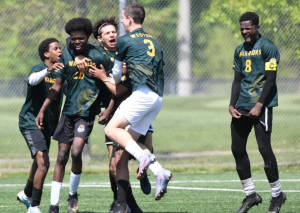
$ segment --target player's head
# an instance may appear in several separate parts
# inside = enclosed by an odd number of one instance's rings
[[[103,44],[104,48],[109,49],[107,50],[115,51],[117,40],[117,23],[114,16],[109,18],[103,18],[98,20],[95,24],[93,28],[93,34],[95,39],[96,39]]]
[[[65,31],[70,35],[71,39],[71,43],[76,51],[80,53],[81,52],[85,51],[88,47],[88,40],[93,30],[93,28],[92,24],[90,20],[85,18],[72,18],[65,26]]]
[[[61,49],[59,45],[59,41],[55,38],[48,38],[41,42],[38,49],[39,53],[39,55],[42,61],[48,60],[52,63],[57,63],[59,60],[62,53]]]
[[[134,25],[142,25],[144,21],[145,17],[145,12],[144,7],[138,4],[130,4],[125,7],[122,12],[122,19],[121,21],[125,27],[126,31],[127,32],[131,32],[131,26]]]
[[[259,34],[259,17],[256,13],[250,12],[246,12],[241,16],[239,21],[240,23],[240,27],[241,33],[243,37],[247,43],[255,43],[258,38]]]

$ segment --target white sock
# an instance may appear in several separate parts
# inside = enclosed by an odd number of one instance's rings
[[[51,190],[51,205],[56,206],[58,206],[59,202],[59,200],[61,192],[62,187],[62,183],[60,182],[53,181],[52,183]]]
[[[77,191],[79,185],[81,174],[74,174],[71,170],[70,183],[70,189],[69,193],[70,195],[74,195]]]
[[[250,179],[242,180],[241,181],[241,182],[244,188],[244,193],[245,191],[246,196],[248,196],[254,193],[255,193],[255,189],[254,184],[252,178],[248,178]]]
[[[162,166],[156,161],[155,162],[149,165],[148,169],[156,176],[163,170]]]
[[[145,153],[140,147],[133,139],[132,141],[128,142],[125,148],[126,151],[132,155],[139,161],[140,161],[139,159],[142,154]]]
[[[273,183],[270,183],[272,195],[272,197],[278,197],[280,194],[282,190],[281,189],[281,185],[279,180]]]

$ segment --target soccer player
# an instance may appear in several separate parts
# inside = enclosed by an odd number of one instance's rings
[[[62,100],[62,93],[59,93],[56,99],[45,112],[45,121],[42,129],[38,129],[35,123],[35,118],[39,111],[39,110],[56,80],[56,76],[53,72],[64,67],[64,64],[58,62],[62,53],[58,40],[54,38],[49,38],[41,42],[38,49],[40,57],[43,63],[34,66],[31,71],[28,79],[26,100],[19,115],[19,127],[31,153],[32,158],[34,159],[30,170],[28,181],[24,189],[25,190],[18,193],[17,198],[20,202],[24,203],[28,209],[28,213],[40,213],[39,205],[41,200],[44,181],[49,167],[49,158],[48,154],[50,145],[51,138],[58,122]]]
[[[51,205],[48,212],[55,213],[59,211],[58,205],[65,168],[71,150],[72,163],[70,181],[69,202],[68,213],[78,212],[78,200],[77,191],[82,171],[82,151],[92,130],[94,122],[95,115],[99,113],[99,92],[103,86],[102,82],[91,76],[86,72],[79,72],[75,62],[68,49],[63,52],[60,60],[66,66],[56,73],[58,77],[42,107],[36,118],[36,124],[40,130],[43,124],[44,112],[60,91],[64,81],[67,80],[67,85],[66,98],[61,118],[54,134],[53,138],[59,142],[59,147],[57,159],[54,172],[51,190]],[[97,48],[92,45],[88,44],[88,39],[92,32],[93,27],[89,19],[81,18],[73,18],[65,26],[65,31],[71,36],[71,43],[75,50],[75,54],[79,54],[83,55],[91,60],[88,65],[92,64],[98,68],[102,63],[107,69],[110,62]]]
[[[108,137],[119,144],[139,161],[139,170],[137,176],[138,180],[144,174],[148,167],[154,174],[156,178],[156,188],[155,199],[158,200],[166,193],[167,185],[173,174],[168,170],[163,169],[161,165],[155,160],[155,156],[147,149],[143,150],[136,142],[139,137],[146,134],[150,125],[160,110],[162,105],[163,88],[164,84],[163,63],[163,55],[160,47],[151,35],[144,32],[142,26],[145,16],[145,11],[143,7],[137,4],[126,5],[122,13],[122,21],[128,33],[118,39],[117,48],[118,53],[115,57],[115,62],[113,70],[113,76],[116,82],[120,82],[122,74],[122,61],[126,61],[128,71],[133,91],[129,98],[122,102],[120,106],[106,127],[105,132]],[[126,202],[121,202],[114,211],[121,212],[126,210]],[[100,69],[101,80],[105,81],[107,77],[104,69]],[[128,184],[124,181],[121,187],[126,190]],[[96,69],[92,65],[89,72],[93,72]],[[125,129],[129,124],[129,129],[126,131]]]
[[[250,164],[246,149],[248,135],[251,131],[252,127],[254,127],[257,143],[265,164],[264,169],[270,185],[271,186],[272,198],[268,213],[278,213],[287,196],[282,192],[279,178],[277,162],[271,146],[272,117],[273,117],[272,109],[278,105],[278,98],[276,82],[277,68],[280,58],[279,52],[273,42],[259,34],[259,17],[256,13],[250,12],[246,12],[240,18],[240,30],[245,42],[238,46],[235,51],[233,69],[235,72],[232,88],[229,110],[232,117],[231,127],[232,147],[232,152],[236,162],[236,169],[244,189],[246,196],[241,207],[236,213],[246,212],[252,207],[262,202],[261,196],[255,192],[255,189],[251,174]]]
[[[105,138],[109,153],[110,157],[110,175],[111,187],[114,194],[114,200],[109,211],[113,211],[114,206],[117,200],[118,200],[122,197],[122,193],[118,196],[121,191],[117,191],[117,187],[118,183],[116,185],[117,176],[123,175],[128,178],[128,184],[129,182],[129,173],[128,169],[123,170],[123,168],[128,168],[127,163],[131,156],[127,154],[127,152],[124,153],[122,149],[108,137],[106,135]],[[99,49],[109,57],[112,59],[112,67],[113,65],[113,60],[115,56],[117,39],[117,24],[114,17],[99,19],[94,26],[93,34],[95,39],[97,39],[100,43]],[[109,105],[108,102],[110,101],[104,99],[106,110],[100,113],[99,118],[99,124],[106,124],[110,117],[110,115],[114,113],[122,101],[126,99],[131,93],[131,86],[128,78],[122,82],[118,87],[119,89],[118,93],[114,92],[115,95],[122,96],[117,99],[114,94]],[[132,189],[129,183],[128,191],[124,196],[126,201],[132,212],[142,212],[137,205],[132,193]],[[145,194],[149,194],[151,191],[151,186],[148,178],[145,174],[145,176],[141,181],[141,188]],[[148,131],[146,143],[150,145],[152,150],[152,139],[151,135],[153,131],[152,127]],[[145,142],[146,137],[143,137],[141,143]],[[91,73],[91,75],[97,77],[96,73]],[[103,95],[100,97],[110,97],[107,95]],[[117,164],[119,168],[117,175]],[[109,77],[110,71],[107,74]],[[126,70],[126,64],[124,68]],[[110,91],[106,91],[110,94]],[[120,158],[123,161],[119,161]]]

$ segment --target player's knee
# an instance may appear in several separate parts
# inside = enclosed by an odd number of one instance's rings
[[[78,150],[76,149],[72,151],[72,155],[70,156],[72,156],[72,160],[75,161],[81,160],[82,152],[82,150]]]
[[[231,147],[232,153],[235,159],[240,159],[246,156],[247,154],[246,149],[243,149],[235,147],[231,146],[233,147]]]
[[[117,174],[117,172],[116,165],[112,165],[112,163],[109,168],[109,170],[110,174],[112,174],[115,178]]]
[[[64,166],[68,161],[69,157],[69,155],[65,152],[61,151],[58,153],[57,160],[57,164]]]
[[[112,132],[110,127],[106,126],[104,130],[105,133],[110,139],[111,137]]]

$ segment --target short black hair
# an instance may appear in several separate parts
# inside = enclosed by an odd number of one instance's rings
[[[65,26],[65,30],[67,34],[72,35],[70,34],[74,31],[84,31],[88,37],[90,36],[93,30],[93,28],[92,24],[90,20],[85,18],[80,17],[78,18],[74,18],[67,22],[67,24]]]
[[[138,4],[128,4],[124,9],[124,15],[127,17],[132,17],[132,18],[136,24],[143,24],[145,17],[145,11],[143,6]]]
[[[116,29],[116,31],[118,27],[117,20],[116,22],[115,17],[111,17],[109,18],[104,18],[100,19],[94,24],[93,31],[94,38],[97,39],[97,36],[101,36],[99,34],[99,29],[101,26],[101,28],[108,25],[113,25]]]
[[[44,55],[45,52],[49,52],[49,45],[54,42],[58,42],[59,44],[59,41],[55,38],[48,38],[46,39],[40,43],[38,50],[39,51],[39,55],[42,61],[45,61],[46,57]]]
[[[252,12],[247,12],[243,14],[240,18],[239,22],[246,21],[252,21],[252,24],[258,26],[259,24],[259,17],[256,13]]]

